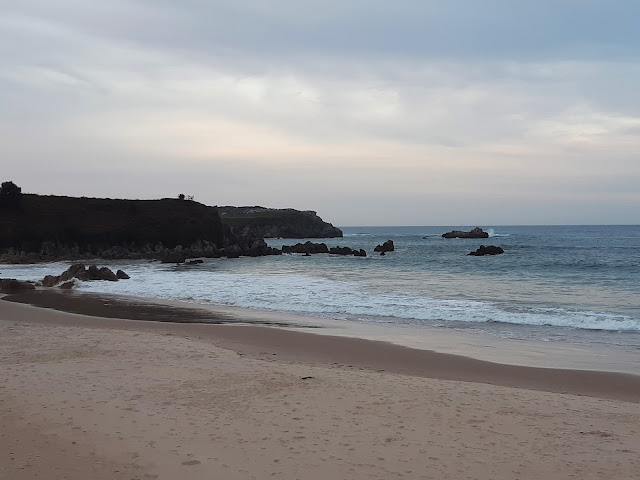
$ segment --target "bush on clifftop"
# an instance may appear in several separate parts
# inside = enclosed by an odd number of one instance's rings
[[[22,195],[21,188],[11,181],[7,181],[2,183],[0,187],[0,206],[3,207],[15,208],[19,206],[21,201]]]

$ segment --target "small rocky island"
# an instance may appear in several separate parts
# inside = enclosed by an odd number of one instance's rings
[[[442,237],[447,239],[454,238],[489,238],[489,233],[485,232],[479,227],[476,227],[470,231],[462,231],[456,230],[452,231],[442,234]]]
[[[386,252],[390,252],[395,250],[394,242],[391,240],[386,240],[382,245],[378,245],[374,248],[374,252],[380,252],[380,255],[385,255]]]
[[[481,245],[478,249],[467,254],[469,256],[477,256],[492,255],[496,255],[503,254],[504,250],[500,247],[491,245],[487,246]]]

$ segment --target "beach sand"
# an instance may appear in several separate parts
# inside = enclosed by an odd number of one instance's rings
[[[316,335],[261,326],[182,324],[90,317],[0,300],[0,479],[282,479],[535,479],[636,479],[640,470],[640,377],[617,373],[557,370],[505,365],[358,339]],[[187,310],[165,308],[162,312],[151,309],[146,312],[170,320],[190,315]],[[133,308],[118,310],[118,316],[129,317]]]

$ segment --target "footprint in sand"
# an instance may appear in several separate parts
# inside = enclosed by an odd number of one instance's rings
[[[189,466],[196,465],[202,463],[198,460],[191,460],[187,461],[183,461],[182,464],[182,465]]]

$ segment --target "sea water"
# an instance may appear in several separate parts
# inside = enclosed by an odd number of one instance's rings
[[[311,240],[366,250],[368,257],[349,257],[325,254],[306,256],[296,254],[255,258],[207,259],[203,264],[192,266],[165,264],[149,261],[98,261],[102,265],[123,269],[132,276],[131,280],[116,282],[81,282],[78,290],[241,307],[339,320],[344,322],[453,329],[502,337],[560,342],[565,341],[640,347],[640,226],[485,226],[490,235],[488,239],[443,239],[441,234],[455,227],[342,227],[344,238]],[[47,274],[60,274],[69,264],[58,262],[49,264],[0,266],[0,276],[36,280]],[[502,246],[503,255],[478,257],[466,255],[482,244]],[[374,252],[374,246],[393,239],[395,250],[382,256]],[[270,239],[269,245],[278,247],[306,240]],[[474,226],[458,227],[454,229],[469,229]]]

